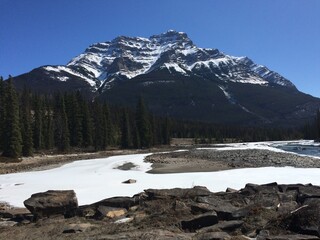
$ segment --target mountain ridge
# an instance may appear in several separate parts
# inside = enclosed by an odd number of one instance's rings
[[[295,116],[293,122],[300,122],[310,119],[320,105],[318,99],[298,91],[294,84],[279,74],[262,65],[257,64],[247,57],[235,57],[224,53],[214,48],[200,48],[195,45],[186,33],[170,30],[164,33],[147,38],[119,36],[111,41],[96,43],[89,46],[83,53],[69,61],[67,65],[54,66],[48,65],[35,69],[28,73],[16,77],[15,83],[19,86],[28,85],[33,89],[46,92],[55,90],[78,90],[89,96],[107,100],[116,104],[131,105],[137,97],[142,95],[146,97],[151,109],[155,112],[185,119],[198,120],[213,122],[227,122],[239,124],[252,124],[283,123],[288,120],[287,116]],[[254,96],[259,99],[258,93],[270,99],[262,99],[253,106],[247,96]],[[279,110],[275,105],[282,105],[289,109]],[[218,114],[222,115],[218,121],[212,119]],[[279,99],[280,103],[275,103],[272,98]],[[235,117],[234,122],[226,118],[232,118],[233,113]],[[51,86],[52,90],[48,90],[45,85]],[[183,109],[185,113],[177,114]],[[151,96],[151,92],[159,98]],[[135,90],[129,93],[130,89]],[[175,95],[179,93],[179,98]],[[207,113],[202,108],[206,109]]]

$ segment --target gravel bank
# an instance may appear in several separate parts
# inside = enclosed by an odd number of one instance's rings
[[[181,152],[177,152],[158,154],[154,154],[147,157],[146,160],[152,164],[153,169],[148,172],[153,173],[170,173],[193,172],[200,172],[217,171],[230,169],[243,168],[264,167],[268,167],[272,166],[277,167],[281,167],[290,166],[298,168],[316,168],[320,167],[320,159],[288,153],[276,152],[265,150],[254,149],[236,150],[222,150],[192,149],[192,150]]]

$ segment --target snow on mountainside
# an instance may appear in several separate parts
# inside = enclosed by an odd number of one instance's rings
[[[214,78],[226,84],[229,82],[248,83],[268,86],[273,84],[292,88],[296,88],[292,83],[280,75],[268,69],[267,67],[255,64],[253,61],[246,57],[234,57],[225,54],[216,49],[198,48],[188,37],[186,33],[169,30],[168,32],[152,36],[148,38],[120,36],[109,42],[97,43],[92,45],[81,54],[73,59],[65,66],[47,66],[42,68],[47,71],[55,74],[55,78],[61,81],[67,81],[69,77],[64,75],[65,72],[84,80],[91,86],[93,91],[97,90],[101,85],[105,89],[110,89],[117,81],[131,79],[137,76],[157,70],[166,69],[173,74],[180,74],[186,76],[196,75],[208,79]]]

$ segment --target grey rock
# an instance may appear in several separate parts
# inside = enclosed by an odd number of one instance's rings
[[[0,221],[0,227],[11,227],[17,225],[18,223],[14,221],[10,221],[9,220],[5,221]]]
[[[128,184],[132,184],[137,182],[137,180],[133,179],[129,179],[121,183]]]
[[[211,232],[207,233],[201,233],[197,234],[192,238],[195,240],[227,240],[231,239],[231,236],[228,234],[224,232]]]
[[[201,228],[213,225],[217,223],[218,223],[218,217],[216,212],[212,211],[212,212],[199,215],[189,220],[183,221],[181,223],[181,228],[184,230],[191,231],[191,232]]]
[[[197,187],[197,186],[192,188],[186,189],[181,188],[165,189],[158,190],[156,189],[149,189],[145,190],[146,195],[147,193],[148,199],[154,199],[169,198],[167,197],[174,198],[185,198],[183,199],[190,198],[194,198],[200,196],[208,196],[213,193],[211,193],[206,187]]]
[[[100,201],[90,205],[93,206],[97,207],[101,206],[104,206],[120,208],[124,208],[128,209],[133,206],[135,206],[139,204],[139,196],[135,196],[137,197],[114,197],[105,199]]]
[[[299,208],[292,212],[292,215],[288,218],[291,220],[290,224],[290,228],[293,232],[300,233],[317,236],[320,237],[320,199],[316,198],[312,199],[308,199],[303,206]]]
[[[300,234],[298,235],[285,235],[273,236],[269,236],[264,239],[268,240],[318,240],[319,238],[315,236],[306,235],[302,235]]]
[[[213,206],[207,203],[195,203],[191,205],[191,209],[194,214],[196,213],[196,214],[208,212],[213,211],[215,210]]]
[[[216,196],[212,195],[210,196],[203,197],[199,197],[195,200],[199,203],[202,203],[209,204],[212,209],[217,212],[218,216],[220,220],[232,220],[233,218],[233,212],[234,212],[238,210],[238,208],[234,206],[227,201],[225,201]]]
[[[232,231],[236,229],[241,227],[243,225],[244,221],[238,220],[233,220],[229,221],[223,221],[216,224],[212,226],[206,227],[199,230],[201,232],[214,232],[223,230],[224,231]]]

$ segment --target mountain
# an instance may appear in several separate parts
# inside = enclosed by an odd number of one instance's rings
[[[172,116],[183,119],[220,123],[243,124],[273,124],[292,125],[299,124],[314,116],[315,112],[320,106],[320,99],[311,96],[298,91],[292,82],[266,67],[255,63],[247,57],[236,57],[225,54],[217,49],[201,48],[197,47],[185,33],[170,30],[167,32],[147,38],[121,36],[107,42],[93,44],[87,48],[85,52],[74,58],[66,66],[45,66],[37,68],[28,73],[15,77],[14,82],[18,88],[28,87],[38,92],[71,91],[79,90],[87,96],[109,101],[116,104],[134,106],[138,97],[143,96],[150,108],[155,114]]]

